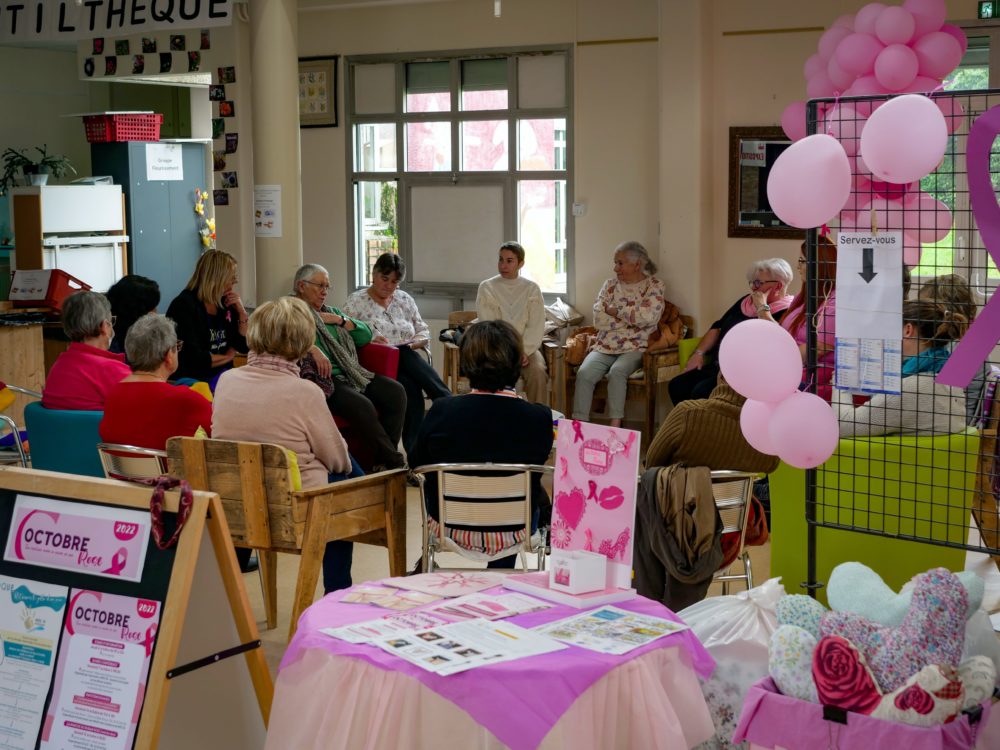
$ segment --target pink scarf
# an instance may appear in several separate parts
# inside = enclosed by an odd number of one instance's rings
[[[260,353],[251,350],[248,355],[246,365],[285,373],[298,378],[300,373],[297,363],[272,354]]]
[[[768,302],[772,315],[788,308],[793,299],[793,295],[787,295],[777,300]],[[742,299],[741,306],[741,310],[746,317],[752,318],[758,315],[756,306],[752,299],[751,295],[747,295]]]

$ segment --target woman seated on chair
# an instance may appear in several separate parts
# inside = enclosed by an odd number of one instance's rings
[[[163,450],[171,436],[193,436],[200,427],[210,431],[212,419],[212,405],[205,397],[185,386],[168,384],[167,380],[175,372],[183,342],[178,340],[173,320],[153,313],[140,318],[131,326],[125,341],[126,355],[133,369],[131,374],[111,389],[105,402],[104,415],[99,427],[101,439],[106,442]]]
[[[212,432],[215,439],[275,443],[295,453],[303,489],[321,486],[353,470],[345,442],[325,405],[323,393],[318,386],[300,378],[298,362],[314,343],[314,328],[310,311],[303,301],[290,297],[283,297],[257,307],[249,321],[247,339],[250,349],[246,366],[224,372],[216,387],[212,420]],[[323,562],[324,587],[327,592],[352,585],[350,573],[353,545],[349,542],[338,541],[327,544]]]
[[[235,289],[237,282],[237,262],[231,254],[217,250],[209,250],[200,256],[193,274],[187,285],[168,306],[167,315],[176,322],[178,335],[185,343],[179,361],[176,377],[208,382],[212,384],[221,373],[230,368],[236,355],[247,351],[246,335],[248,316],[239,294]]]
[[[792,271],[789,263],[780,257],[753,262],[747,271],[746,277],[750,290],[738,300],[703,334],[697,348],[686,364],[685,371],[669,381],[668,388],[672,403],[676,405],[688,399],[707,399],[716,385],[720,371],[717,359],[718,347],[727,332],[741,322],[769,315],[769,319],[780,321],[782,314],[792,302],[792,296],[787,293],[787,287],[792,279]]]
[[[614,253],[614,278],[607,280],[601,288],[594,306],[594,325],[598,331],[594,345],[576,372],[572,417],[585,422],[589,420],[595,386],[606,374],[608,378],[608,413],[613,427],[620,427],[624,416],[628,377],[640,367],[651,334],[655,331],[664,308],[664,287],[661,281],[653,276],[657,269],[645,249],[639,242],[630,241],[619,244]]]
[[[936,376],[948,360],[951,344],[961,338],[969,325],[966,317],[927,300],[914,300],[903,303],[901,392],[897,394],[876,394],[866,403],[855,408],[849,392],[835,388],[833,405],[839,416],[841,437],[864,437],[895,434],[925,436],[962,432],[966,428],[965,395],[964,390],[936,383]]]
[[[107,351],[114,336],[114,321],[109,303],[104,295],[89,291],[78,291],[64,301],[61,313],[63,329],[70,341],[68,349],[59,355],[46,378],[41,404],[48,409],[102,411],[107,395],[113,386],[132,373],[123,355]]]
[[[296,271],[293,284],[294,295],[307,303],[314,322],[315,340],[308,352],[321,386],[326,394],[328,408],[332,414],[348,421],[351,426],[372,449],[374,470],[398,468],[405,465],[405,459],[397,448],[401,436],[406,406],[406,392],[400,383],[386,376],[370,372],[359,364],[357,349],[373,341],[372,331],[367,324],[325,304],[330,285],[329,275],[324,267],[314,264],[305,264]]]
[[[513,390],[522,370],[522,346],[520,337],[511,325],[503,321],[483,321],[468,327],[460,341],[460,372],[468,378],[472,390],[467,394],[434,401],[422,425],[410,457],[411,466],[420,466],[438,463],[504,463],[545,464],[553,444],[552,413],[550,407],[521,400]],[[532,505],[537,525],[547,525],[550,513],[550,501],[537,475],[532,478]],[[430,474],[425,483],[425,504],[431,520],[437,517],[437,479]],[[501,549],[523,540],[523,527],[519,535],[515,530],[506,534]],[[516,554],[489,563],[489,567],[514,567]],[[490,546],[492,534],[483,534],[481,551],[497,551]]]
[[[155,313],[160,302],[160,289],[156,281],[140,275],[128,274],[113,284],[106,293],[115,321],[115,335],[109,350],[118,353],[126,353],[125,340],[132,325],[140,318],[149,313]]]
[[[402,431],[403,447],[409,454],[424,417],[425,409],[424,401],[425,395],[432,400],[452,395],[430,363],[417,351],[429,347],[429,328],[422,318],[412,297],[397,287],[405,276],[405,264],[398,254],[385,253],[377,259],[372,270],[372,282],[369,288],[357,291],[350,295],[344,307],[345,314],[365,322],[375,335],[374,343],[387,343],[400,349],[397,379],[406,392],[406,411]]]

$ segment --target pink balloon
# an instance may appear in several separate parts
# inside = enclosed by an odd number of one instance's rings
[[[948,136],[945,119],[937,105],[928,97],[916,94],[906,94],[886,102],[871,115],[861,133],[860,153],[866,165],[880,180],[896,183],[907,183],[919,180],[936,169],[944,155]]]
[[[893,44],[885,48],[879,55],[875,62],[874,69],[874,75],[881,85],[892,91],[899,91],[912,83],[918,73],[918,59],[913,50],[903,44]]]
[[[854,158],[851,164],[852,174],[863,177],[871,181],[872,174],[871,170],[867,165],[861,155],[857,154]]]
[[[854,27],[855,32],[873,35],[875,34],[875,26],[877,19],[881,13],[887,6],[879,2],[873,2],[863,7],[856,13]]]
[[[916,194],[919,190],[919,183],[915,182],[906,184],[902,184],[890,183],[882,181],[870,182],[870,190],[873,195],[887,200],[898,201],[906,203],[908,195],[915,200]]]
[[[952,134],[960,130],[964,127],[966,120],[964,107],[959,100],[951,97],[934,97],[933,100],[941,111],[945,118],[948,133]]]
[[[928,244],[938,242],[946,237],[952,228],[953,220],[952,212],[945,203],[926,193],[921,193],[913,203],[906,207],[904,218],[905,229],[916,237],[921,244]]]
[[[901,6],[913,14],[916,25],[915,36],[921,36],[928,33],[940,30],[947,16],[947,9],[945,5],[945,0],[904,0]]]
[[[740,413],[740,425],[744,437],[751,446],[762,453],[770,455],[777,455],[777,451],[773,447],[770,441],[769,430],[769,422],[774,410],[774,404],[749,399],[745,402]]]
[[[904,225],[904,208],[901,202],[878,197],[873,197],[863,205],[858,212],[858,220],[860,224],[870,228],[872,220],[872,211],[874,211],[875,228],[880,231],[887,230],[902,230]]]
[[[821,36],[818,45],[818,51],[821,57],[828,60],[833,56],[836,49],[840,42],[852,33],[851,29],[835,26],[826,30]]]
[[[808,98],[812,99],[833,97],[837,89],[827,75],[825,71],[821,71],[808,80],[806,89]]]
[[[833,219],[845,205],[851,188],[851,171],[847,156],[839,142],[831,136],[824,134],[815,134],[795,142],[780,155],[773,165],[768,177],[767,192],[772,211],[785,223],[800,228],[817,227]]]
[[[824,119],[824,127],[822,132],[826,132],[838,140],[848,156],[856,155],[859,147],[860,133],[865,121],[857,112],[853,106],[848,104],[838,104]]]
[[[842,27],[848,29],[849,31],[853,31],[854,25],[854,14],[845,14],[838,17],[831,25],[833,27]]]
[[[940,80],[926,76],[918,75],[910,85],[905,88],[905,93],[920,93],[929,94],[944,89]]]
[[[780,124],[783,130],[790,140],[794,141],[798,141],[806,136],[806,105],[804,101],[795,101],[786,106],[781,116]]]
[[[856,214],[848,211],[844,211],[840,215],[838,220],[840,231],[854,231],[856,228]]]
[[[827,76],[840,92],[844,92],[853,83],[856,78],[856,74],[846,71],[840,66],[835,58],[831,58],[827,65]]]
[[[913,37],[915,29],[915,22],[912,14],[907,10],[898,6],[889,6],[880,13],[875,23],[875,33],[878,39],[885,45],[908,43]]]
[[[769,433],[773,446],[777,449],[779,457],[786,463],[799,468],[813,468],[825,462],[836,450],[839,439],[839,427],[837,419],[830,405],[814,393],[796,392],[775,406],[769,425]]]
[[[946,24],[941,27],[941,31],[954,37],[959,42],[963,56],[968,49],[968,38],[964,31],[958,27],[950,24]]]
[[[912,233],[908,231],[904,231],[903,236],[904,240],[903,255],[903,263],[907,266],[914,267],[919,265],[922,254],[922,247],[918,238]]]
[[[844,38],[838,46],[833,58],[843,70],[858,75],[863,75],[870,72],[879,53],[884,49],[884,45],[875,37],[868,34],[855,33]]]
[[[818,73],[826,71],[826,61],[817,53],[810,56],[806,61],[803,68],[804,77],[808,81]]]
[[[941,80],[955,70],[961,62],[963,54],[960,43],[950,34],[940,31],[936,31],[927,34],[916,41],[913,45],[913,50],[917,58],[920,75]]]
[[[732,388],[747,398],[772,403],[780,401],[796,391],[801,379],[802,362],[798,346],[792,336],[780,326],[768,321],[753,319],[739,323],[726,334],[719,348],[719,364],[723,375]]]

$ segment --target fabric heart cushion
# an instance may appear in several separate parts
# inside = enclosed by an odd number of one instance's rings
[[[857,562],[847,562],[836,566],[831,573],[827,588],[827,596],[831,609],[838,611],[852,612],[876,623],[888,626],[896,626],[901,623],[910,606],[912,594],[911,587],[898,594],[888,586],[876,572],[867,566]],[[968,595],[968,608],[965,616],[969,617],[981,607],[985,587],[983,579],[970,571],[964,571],[957,574]]]
[[[822,604],[810,596],[798,594],[784,596],[778,601],[776,607],[777,620],[779,625],[795,625],[808,631],[817,639],[819,638],[819,623],[822,616],[827,610]]]
[[[830,611],[821,617],[820,636],[841,635],[861,651],[872,671],[880,688],[886,692],[893,692],[926,666],[935,664],[956,667],[960,664],[964,639],[967,598],[966,590],[954,574],[943,568],[935,568],[917,576],[909,609],[898,627],[886,627],[849,612]]]
[[[965,689],[965,699],[962,705],[963,710],[973,708],[992,696],[996,684],[997,672],[993,662],[988,656],[976,656],[963,661],[959,668],[959,677]]]
[[[769,672],[776,685],[784,695],[815,703],[819,701],[812,673],[813,654],[817,644],[817,638],[806,629],[793,625],[780,625],[771,636],[769,643]]]
[[[885,696],[872,713],[872,717],[918,726],[932,726],[946,723],[955,717],[962,710],[965,694],[963,684],[959,678],[959,671],[953,667],[930,664],[908,679],[900,688]]]
[[[820,638],[815,649],[812,664],[812,673],[819,702],[826,706],[832,706],[863,714],[870,714],[881,703],[882,695],[870,670],[858,648],[847,639],[837,635]]]

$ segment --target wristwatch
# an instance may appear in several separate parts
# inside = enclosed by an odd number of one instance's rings
[[[759,314],[763,312],[770,312],[771,309],[769,305],[765,303],[757,307],[757,313]]]
[[[341,320],[339,324],[337,324],[341,327],[346,328],[347,320],[346,316],[341,316]]]

